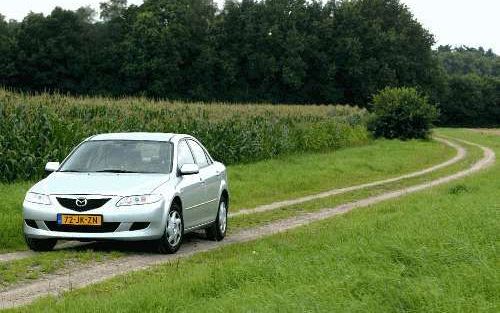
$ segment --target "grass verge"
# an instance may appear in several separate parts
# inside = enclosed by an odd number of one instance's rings
[[[20,182],[22,183],[6,184],[0,184],[0,253],[15,250],[24,250],[26,249],[22,235],[22,203],[26,192],[32,184],[31,182]]]

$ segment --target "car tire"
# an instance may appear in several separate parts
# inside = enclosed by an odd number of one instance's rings
[[[180,205],[174,202],[170,208],[165,227],[164,233],[162,237],[158,243],[158,251],[163,254],[172,254],[176,253],[179,249],[182,243],[184,232],[184,227]]]
[[[55,239],[38,239],[25,237],[25,241],[29,248],[30,249],[37,252],[52,251],[56,244],[57,244],[57,240]]]
[[[228,203],[227,199],[224,197],[222,197],[219,203],[218,213],[215,221],[212,225],[205,229],[206,235],[209,240],[218,241],[223,240],[225,236],[227,231]]]

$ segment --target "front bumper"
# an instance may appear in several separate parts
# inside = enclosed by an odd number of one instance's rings
[[[129,241],[152,240],[161,238],[164,234],[165,224],[167,213],[165,209],[164,201],[151,204],[134,206],[116,207],[115,205],[120,197],[113,197],[107,204],[100,208],[83,212],[77,212],[63,207],[56,201],[55,196],[51,196],[51,205],[38,204],[27,202],[23,202],[24,233],[26,237],[40,239],[89,240],[114,240]],[[103,215],[103,224],[110,225],[117,225],[110,230],[105,227],[97,231],[83,227],[81,233],[77,227],[73,227],[70,231],[66,229],[60,229],[54,230],[54,226],[57,222],[57,214],[68,214]],[[147,228],[136,230],[131,230],[133,223],[140,223],[147,224]],[[25,222],[30,221],[30,226]]]

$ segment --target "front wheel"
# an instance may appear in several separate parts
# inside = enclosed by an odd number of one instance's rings
[[[53,250],[53,249],[57,243],[57,239],[40,239],[25,237],[26,244],[27,244],[29,248],[33,251],[40,252],[49,251]]]
[[[181,214],[181,209],[178,204],[174,203],[171,208],[169,212],[163,237],[159,240],[158,247],[159,252],[163,254],[172,254],[178,251],[182,243],[183,235],[183,222]]]
[[[208,239],[216,241],[220,241],[224,239],[227,231],[227,222],[228,212],[227,201],[224,197],[220,200],[218,212],[215,222],[210,226],[206,230],[206,234]]]

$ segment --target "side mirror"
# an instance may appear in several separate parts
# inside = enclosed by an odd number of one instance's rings
[[[196,164],[185,164],[181,166],[180,170],[180,174],[183,175],[189,175],[198,174],[199,172],[199,166]]]
[[[48,162],[45,167],[45,171],[48,175],[49,174],[58,170],[60,166],[60,163],[58,162]]]

